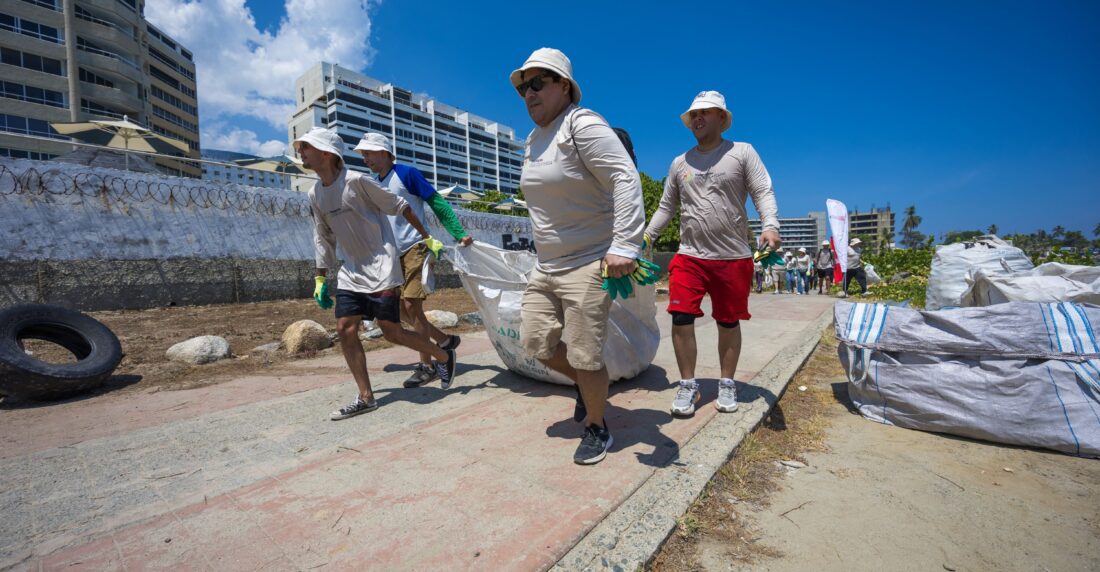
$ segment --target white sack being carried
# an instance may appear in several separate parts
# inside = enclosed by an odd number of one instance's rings
[[[971,269],[982,269],[992,274],[1000,272],[1011,273],[1030,269],[1035,267],[1023,251],[992,235],[986,235],[972,241],[936,247],[926,291],[926,309],[933,310],[961,306],[961,297],[967,289],[966,277]]]
[[[864,268],[868,285],[880,283],[881,279],[877,273],[873,265],[865,263]]]
[[[520,340],[521,305],[529,274],[536,264],[536,255],[528,251],[503,250],[476,241],[468,247],[448,248],[448,255],[465,288],[475,301],[489,337],[503,362],[511,370],[534,379],[572,386],[571,380],[545,367],[537,360],[525,354]],[[617,299],[612,302],[609,316],[608,333],[603,354],[611,381],[634,377],[647,368],[655,356],[661,335],[656,320],[655,287],[634,285],[634,295],[625,300]]]
[[[974,269],[967,278],[968,288],[961,298],[960,306],[986,306],[1014,301],[1051,302],[1070,302],[1100,306],[1100,267],[1073,265],[1052,262],[1043,264],[1030,270],[1009,274],[988,272],[984,269]]]
[[[1041,447],[1081,456],[1100,457],[1100,354],[1094,324],[1100,323],[1100,307],[1063,303],[1013,302],[986,307],[931,311],[920,311],[881,304],[839,302],[834,306],[835,331],[840,343],[838,353],[849,379],[849,396],[864,417],[882,423],[1016,445]]]

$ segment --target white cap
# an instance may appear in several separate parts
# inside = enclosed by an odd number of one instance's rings
[[[526,70],[534,68],[544,69],[555,73],[572,83],[571,98],[574,105],[580,102],[582,94],[579,86],[573,78],[572,65],[568,57],[557,49],[544,47],[534,51],[520,68],[513,71],[510,76],[510,80],[513,87],[518,87],[523,80],[523,74]]]
[[[389,138],[380,133],[372,132],[367,132],[354,149],[356,151],[385,151],[395,158]]]
[[[720,92],[714,91],[703,91],[696,96],[688,110],[681,114],[681,119],[685,127],[691,128],[690,121],[690,112],[695,110],[712,108],[716,108],[725,112],[726,119],[721,131],[727,130],[732,125],[732,115],[726,107],[725,98]]]
[[[807,251],[805,247],[800,247],[797,251],[804,254],[808,252]]]
[[[854,246],[862,244],[862,241],[857,237],[850,240],[850,246]]]
[[[828,240],[823,240],[822,242],[822,246],[829,246],[830,244]]]
[[[313,127],[306,133],[293,141],[293,145],[296,151],[299,143],[307,143],[312,147],[320,151],[330,153],[342,158],[344,146],[344,142],[335,131],[320,127]]]

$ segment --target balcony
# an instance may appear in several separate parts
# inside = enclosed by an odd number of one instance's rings
[[[114,108],[121,108],[127,110],[126,113],[135,118],[144,108],[144,102],[135,95],[117,88],[113,88],[89,83],[85,82],[81,82],[79,88],[82,96],[86,98],[91,99]]]
[[[128,33],[118,26],[112,23],[97,19],[93,21],[78,17],[76,24],[76,30],[82,36],[94,41],[98,44],[110,44],[102,47],[117,47],[121,52],[130,53],[137,53],[140,47],[135,37]]]
[[[140,69],[133,63],[117,55],[103,50],[78,48],[76,55],[77,63],[91,71],[103,70],[123,77],[138,84],[143,83],[143,75]]]

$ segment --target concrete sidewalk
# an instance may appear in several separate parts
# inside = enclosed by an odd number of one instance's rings
[[[296,363],[303,375],[250,377],[194,390],[100,397],[44,407],[0,411],[0,569],[125,569],[304,570],[314,569],[453,570],[633,569],[651,555],[708,479],[768,410],[816,343],[834,300],[821,296],[754,295],[749,302],[754,319],[743,323],[745,342],[738,374],[740,410],[721,415],[711,406],[717,391],[716,329],[709,318],[697,322],[703,399],[694,418],[673,419],[668,412],[677,376],[666,315],[658,313],[664,338],[652,367],[635,379],[614,385],[607,419],[616,443],[603,463],[585,468],[571,462],[581,427],[572,421],[573,390],[529,380],[505,370],[484,334],[463,338],[457,383],[447,392],[435,384],[413,390],[400,388],[407,371],[382,366],[413,362],[413,353],[400,348],[367,354],[381,408],[375,412],[334,424],[326,417],[354,393],[346,372],[309,375],[319,365],[342,365],[339,355]]]

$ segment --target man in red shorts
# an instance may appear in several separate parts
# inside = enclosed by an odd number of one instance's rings
[[[703,315],[700,305],[705,293],[711,296],[712,315],[718,326],[718,347],[721,376],[716,407],[721,412],[735,412],[737,404],[734,376],[739,358],[742,338],[738,321],[749,319],[748,298],[753,271],[752,248],[748,242],[749,231],[745,202],[750,195],[763,224],[758,243],[777,249],[780,245],[778,211],[770,177],[752,144],[724,140],[721,134],[731,126],[732,119],[721,93],[705,90],[696,96],[688,111],[681,115],[682,123],[691,130],[698,144],[672,162],[659,206],[645,232],[646,244],[651,244],[672,218],[677,208],[681,209],[680,249],[669,265],[670,300],[667,310],[672,316],[674,348],[681,380],[671,410],[674,415],[692,415],[699,398],[698,382],[694,379],[697,354],[694,320]]]

